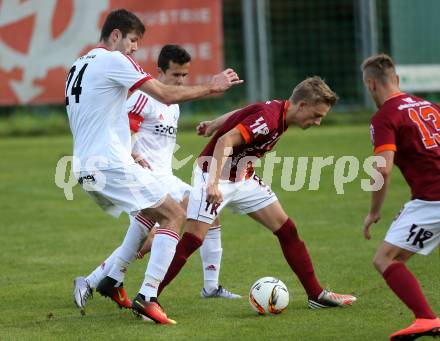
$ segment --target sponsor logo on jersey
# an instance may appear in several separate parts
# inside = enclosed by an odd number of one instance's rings
[[[250,124],[250,128],[252,128],[252,132],[254,136],[255,137],[257,137],[259,135],[266,135],[269,133],[269,129],[262,116],[261,115],[251,126]]]
[[[413,103],[417,102],[410,97],[406,97],[408,98],[401,99],[407,103]]]
[[[165,125],[161,124],[159,125],[155,125],[155,132],[153,133],[166,136],[175,137],[177,132],[177,127],[169,125]]]
[[[79,184],[87,183],[92,184],[92,183],[96,183],[96,179],[95,179],[94,175],[88,175],[86,176],[80,177],[78,180]]]
[[[402,110],[410,108],[423,106],[426,105],[430,105],[432,104],[428,101],[418,101],[420,102],[413,101],[413,102],[406,104],[402,104],[398,106],[398,110]]]

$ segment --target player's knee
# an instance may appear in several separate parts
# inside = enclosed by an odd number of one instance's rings
[[[199,239],[204,240],[209,230],[209,224],[198,221],[191,219],[189,219],[185,227],[185,232],[187,232],[194,235],[199,238]]]
[[[372,261],[372,264],[375,269],[379,272],[380,272],[380,262],[375,256]]]
[[[403,253],[398,253],[394,258],[393,260],[398,262],[405,263],[410,259],[413,254],[408,252],[401,252]]]
[[[173,230],[178,233],[180,233],[186,219],[186,215],[185,212],[180,206],[176,205],[169,213],[165,219],[168,220],[167,225]]]
[[[182,228],[186,220],[186,213],[183,209],[179,207],[178,212],[174,213],[176,214],[175,218],[176,220],[176,224],[181,228]]]
[[[181,206],[173,201],[168,201],[161,206],[160,211],[160,217],[159,221],[160,226],[166,228],[170,228],[176,232],[180,232],[181,228],[185,221],[186,217],[185,212]]]
[[[373,265],[376,270],[380,273],[382,274],[386,269],[391,262],[391,261],[382,255],[376,255],[373,259]]]
[[[186,213],[185,211],[180,205],[176,204],[169,207],[168,206],[169,216],[172,216],[172,219],[179,223],[183,225],[184,222],[186,218]]]

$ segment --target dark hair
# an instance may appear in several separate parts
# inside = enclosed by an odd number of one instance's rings
[[[178,45],[165,45],[161,50],[158,59],[158,66],[164,73],[169,67],[169,62],[171,61],[180,65],[182,65],[191,61],[191,57],[189,53],[185,49]]]
[[[370,58],[365,59],[361,66],[361,70],[369,77],[371,77],[385,84],[391,77],[395,76],[396,72],[394,63],[392,59],[389,55],[383,53],[376,55],[368,57]]]
[[[323,79],[318,76],[314,76],[308,78],[304,80],[295,87],[291,96],[292,103],[297,103],[300,101],[304,101],[313,105],[324,103],[333,106],[337,102],[338,98],[335,92],[333,92]]]
[[[114,29],[119,29],[121,32],[123,37],[126,37],[127,34],[133,31],[137,34],[142,37],[145,31],[145,27],[138,17],[135,14],[124,9],[118,9],[109,13],[105,20],[103,27],[102,27],[100,40],[107,40]]]

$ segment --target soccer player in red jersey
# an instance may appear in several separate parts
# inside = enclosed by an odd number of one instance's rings
[[[191,192],[188,205],[186,230],[176,248],[176,253],[165,277],[159,288],[159,292],[176,276],[190,255],[201,246],[210,225],[224,207],[228,206],[239,213],[246,214],[273,232],[278,238],[286,260],[301,282],[308,296],[308,304],[310,308],[322,308],[349,305],[357,299],[353,296],[337,294],[321,287],[315,275],[312,263],[304,243],[299,237],[295,224],[287,215],[272,190],[261,181],[253,170],[252,162],[272,149],[289,125],[296,125],[303,129],[319,125],[337,99],[336,95],[320,77],[313,77],[305,80],[296,86],[290,99],[281,101],[275,100],[251,105],[224,115],[211,122],[202,122],[198,128],[198,134],[208,136],[219,129],[198,158],[198,165],[194,172],[194,186]]]
[[[392,59],[383,53],[366,59],[362,64],[363,80],[379,110],[373,117],[371,123],[371,134],[375,154],[384,158],[385,164],[377,169],[383,177],[385,183],[380,190],[373,192],[370,210],[364,222],[364,237],[370,239],[369,227],[380,219],[380,211],[384,201],[389,184],[391,171],[394,163],[398,166],[411,189],[412,199],[407,203],[392,224],[382,244],[374,257],[374,266],[383,276],[389,287],[413,312],[416,319],[412,325],[391,335],[390,340],[411,340],[423,335],[440,335],[440,320],[431,309],[415,277],[406,267],[407,260],[416,253],[426,255],[439,245],[440,239],[440,107],[428,101],[400,92],[399,81]]]

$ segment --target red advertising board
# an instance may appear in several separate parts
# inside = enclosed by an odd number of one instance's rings
[[[0,105],[35,104],[61,104],[64,100],[64,86],[66,74],[72,63],[89,49],[98,43],[101,27],[107,14],[113,9],[125,8],[136,13],[146,26],[146,33],[135,56],[143,68],[154,76],[157,68],[156,62],[159,51],[164,44],[178,44],[184,46],[192,56],[192,65],[189,83],[202,83],[211,75],[220,71],[223,66],[223,39],[221,13],[221,0],[163,0],[159,1],[119,0],[36,0],[18,1],[0,0]]]

